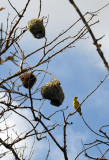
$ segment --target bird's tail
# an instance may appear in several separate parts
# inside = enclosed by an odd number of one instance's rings
[[[81,117],[82,114],[81,109],[81,108],[77,108],[79,109],[77,110]]]

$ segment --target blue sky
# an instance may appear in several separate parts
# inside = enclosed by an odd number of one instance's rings
[[[86,96],[93,91],[100,82],[104,78],[107,73],[106,69],[94,46],[89,34],[84,37],[88,39],[82,39],[73,45],[76,46],[66,50],[53,58],[49,64],[48,71],[52,73],[61,83],[61,85],[65,94],[65,98],[64,102],[60,108],[61,109],[69,105],[69,110],[65,113],[67,114],[74,111],[72,104],[72,100],[74,96],[78,96],[80,104]],[[48,43],[56,36],[68,27],[73,23],[79,18],[77,14],[73,8],[67,0],[42,0],[42,8],[41,17],[49,15],[49,20],[48,24],[46,28],[46,32]],[[109,104],[109,78],[107,78],[97,91],[92,95],[88,98],[82,106],[82,111],[84,118],[91,127],[97,132],[102,125],[109,124],[109,118],[108,120],[109,110],[108,108]],[[86,127],[78,113],[69,119],[73,122],[72,126],[68,127],[67,133],[68,149],[69,160],[73,160],[82,149],[81,138],[85,144],[95,140],[97,137]],[[99,42],[102,44],[102,49],[108,62],[109,60],[109,47],[108,43],[109,37],[109,23],[107,19],[109,12],[109,6],[103,10],[94,18],[93,22],[100,19],[100,22],[92,27],[93,31],[98,38],[104,35],[106,36]],[[21,46],[24,51],[25,55],[35,50],[40,47],[44,45],[44,40],[38,40],[34,39],[32,35],[27,31],[21,41]],[[103,1],[101,0],[77,0],[76,3],[79,7],[83,13],[89,12],[97,10],[109,2],[108,0]],[[39,0],[32,0],[26,14],[19,25],[21,27],[27,26],[28,21],[33,18],[37,18],[39,4]],[[32,160],[40,159],[43,160],[45,159],[47,152],[48,146],[47,139],[40,142],[36,142],[34,154]],[[5,25],[8,12],[10,13],[10,20],[14,18],[15,12],[9,6],[7,1],[1,0],[1,6],[7,8],[1,12],[0,15]],[[49,160],[63,160],[63,155],[55,145],[50,138],[51,146],[51,150]],[[4,77],[6,77],[10,69],[13,74],[19,69],[15,68],[13,71],[12,65],[13,66],[12,62],[8,62],[5,65],[8,69],[6,70],[2,64],[1,69],[0,76],[5,72]],[[46,100],[42,111],[44,114],[48,114],[58,109],[50,105],[49,101]],[[82,22],[80,22],[64,36],[73,36],[82,27]],[[14,6],[20,11],[23,7],[26,1],[27,0],[22,0],[22,3],[16,0],[11,0]],[[32,65],[36,62],[34,60],[38,61],[42,53],[37,53],[40,55],[34,55],[26,60]],[[62,130],[59,126],[54,133],[61,144],[62,142]],[[25,121],[20,120],[19,121],[15,114],[14,118],[17,125],[16,128],[18,132],[21,130],[21,122],[25,127]],[[52,119],[53,123],[56,119],[62,124],[62,116],[58,115]],[[54,52],[65,46],[67,42],[64,42],[55,49],[54,48]],[[91,150],[89,153],[97,156],[99,153],[95,147],[95,150]],[[26,140],[27,145],[30,146],[33,141],[32,137],[30,140]],[[52,79],[50,77],[45,79],[45,83]],[[85,156],[81,155],[80,160],[85,160]],[[28,110],[25,114],[32,118]],[[12,118],[10,118],[9,124],[13,125]],[[10,49],[6,54],[9,54]],[[43,69],[43,64],[40,69]],[[26,127],[29,128],[28,124]],[[105,151],[105,148],[102,149]],[[39,97],[42,95],[38,95]],[[28,150],[30,149],[28,146]],[[23,91],[26,92],[26,90]]]

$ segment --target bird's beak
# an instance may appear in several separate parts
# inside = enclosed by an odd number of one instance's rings
[[[78,98],[77,96],[76,99]]]

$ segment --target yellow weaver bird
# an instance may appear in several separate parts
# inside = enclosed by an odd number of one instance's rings
[[[81,109],[81,108],[78,108],[79,105],[79,102],[77,100],[78,97],[74,97],[73,100],[73,105],[76,110],[77,108],[79,109],[77,110],[81,117],[82,114]]]

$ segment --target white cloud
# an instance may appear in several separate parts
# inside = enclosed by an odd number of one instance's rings
[[[82,145],[79,144],[81,144],[81,140],[84,142],[82,143],[86,142],[86,141],[88,138],[88,133],[85,132],[83,133],[75,131],[72,131],[74,130],[70,128],[68,129],[67,130],[67,148],[68,156],[69,160],[71,160],[75,158],[80,151],[82,151]],[[64,159],[64,155],[63,154],[57,146],[52,142],[50,155],[49,159],[52,160],[59,159],[57,160],[62,160]],[[56,138],[58,141],[59,142],[63,140],[62,134],[61,136],[60,134],[56,136]],[[79,159],[84,160],[85,157],[83,155],[79,157],[81,158]]]
[[[0,129],[2,129],[2,130],[6,128],[7,127],[9,127],[9,129],[2,132],[0,132],[0,136],[3,140],[7,139],[8,136],[10,138],[5,142],[9,142],[9,143],[17,138],[18,134],[21,138],[22,137],[26,134],[24,133],[33,127],[30,127],[30,124],[27,123],[25,119],[22,118],[13,112],[9,112],[5,114],[4,118],[8,118],[5,121],[0,124],[2,124]],[[18,148],[23,146],[24,148],[26,143],[27,148],[25,150],[27,155],[27,153],[29,153],[34,140],[31,136],[30,138],[26,138],[28,139],[22,141],[15,145],[17,149],[18,146]],[[13,159],[13,155],[9,153],[10,154],[8,154],[2,158],[4,160],[9,159],[7,160],[11,160]],[[23,110],[23,115],[29,118],[30,120],[31,118],[30,113],[27,109],[25,112]],[[2,146],[1,149],[1,150],[5,152],[6,151],[8,150]],[[22,114],[22,110],[18,113]],[[22,153],[23,149],[22,147],[21,151]],[[21,133],[21,137],[20,135]],[[12,127],[13,126],[15,127]]]
[[[47,28],[48,36],[50,36],[50,40],[53,36],[55,36],[70,25],[76,20],[78,16],[74,9],[73,8],[68,1],[69,0],[46,0],[48,1],[43,1],[42,6],[42,12],[41,16],[48,16],[49,13],[49,22]],[[108,46],[109,35],[108,31],[109,21],[107,21],[107,16],[109,12],[109,7],[108,7],[102,11],[101,12],[96,19],[96,20],[100,19],[100,23],[94,26],[93,30],[98,39],[102,35],[106,34],[105,38],[104,38],[99,42],[104,45],[102,47],[106,57],[109,61],[109,44]],[[84,142],[88,137],[87,133],[82,134],[73,130],[69,129],[68,132],[68,148],[69,160],[71,160],[80,152],[81,148],[80,144],[81,138]],[[81,53],[83,56],[87,56],[93,58],[96,64],[95,58],[95,56],[97,60],[98,58],[96,66],[100,68],[104,68],[104,65],[102,61],[99,56],[97,57],[97,53],[95,47],[92,47],[92,40],[87,39],[87,40],[80,42],[76,49],[78,50],[75,54],[79,54],[80,50],[77,49],[81,47]],[[76,2],[84,14],[88,11],[95,11],[104,5],[104,1],[100,0],[89,0],[91,1],[85,0],[77,0]],[[26,123],[24,119],[20,118],[16,114],[12,114],[9,118],[6,125],[11,126],[15,124],[16,124],[15,129],[18,133],[20,133],[29,129],[30,125]],[[26,14],[25,15],[20,24],[20,25],[25,26],[26,26],[29,19],[37,17],[39,5],[39,1],[33,1],[31,2]],[[46,155],[48,148],[48,144],[44,141],[39,141],[41,142],[36,142],[35,148],[35,152],[33,157],[34,159],[38,159],[38,157],[42,158],[42,152],[45,156]],[[67,62],[65,65],[64,62],[65,57],[63,55],[64,59],[60,58],[59,63],[61,60],[63,64],[62,67],[64,68],[58,68],[58,72],[54,75],[60,74],[62,69],[65,68],[62,78],[68,74],[68,76],[72,76],[73,75],[72,70],[72,64],[75,60],[70,59],[70,60],[74,61],[68,64],[69,60],[69,58],[68,57]],[[56,146],[52,143],[50,155],[50,160],[55,160],[53,159],[61,160],[63,159],[63,155]],[[12,17],[14,16],[15,11],[11,10],[9,6],[7,1],[1,0],[1,6],[6,7],[6,9],[0,13],[2,17],[7,17],[6,13],[10,12]],[[20,146],[24,145],[25,143],[29,146],[26,150],[26,153],[29,152],[33,143],[34,138],[29,138],[18,144]],[[17,1],[13,0],[14,1],[11,1],[17,8],[20,11],[23,7],[26,1],[27,0],[22,0],[22,5],[16,0]],[[30,119],[32,119],[32,115],[31,117],[29,110],[25,110],[24,115]],[[12,157],[8,155],[8,156],[1,160],[12,160]],[[5,139],[7,135],[1,133],[0,136]],[[26,34],[29,38],[27,38],[29,44],[30,44],[30,34]],[[13,134],[13,137],[15,137],[15,133],[14,135],[12,130],[9,134]],[[35,41],[34,46],[35,48],[36,46],[36,41],[34,40]],[[105,4],[109,1],[105,0]],[[72,48],[71,52],[75,51]],[[78,28],[80,28],[80,24],[79,23]],[[3,21],[5,21],[5,18],[3,18]],[[73,28],[70,33],[73,32]],[[75,90],[75,88],[72,88],[72,90]],[[25,47],[29,47],[30,49],[29,45]],[[54,67],[55,65],[57,63],[54,63]],[[31,44],[33,45],[32,41]],[[72,58],[71,55],[70,58]],[[75,67],[77,67],[76,64]],[[77,91],[80,92],[80,90]],[[61,5],[61,10],[60,8]],[[24,45],[25,41],[23,44]],[[84,77],[83,80],[84,82]],[[9,131],[11,130],[10,128]]]
[[[83,133],[75,131],[74,131],[70,128],[69,130],[68,128],[67,134],[68,132],[67,136],[68,134],[67,140],[68,138],[68,150],[69,160],[71,160],[75,158],[80,151],[82,151],[82,146],[81,141],[82,139],[83,143],[86,142],[87,138],[88,140],[88,133],[85,132]],[[80,159],[82,160],[82,158]]]

